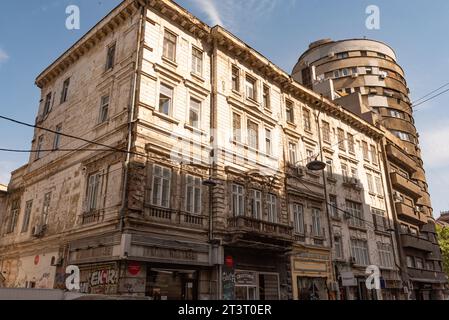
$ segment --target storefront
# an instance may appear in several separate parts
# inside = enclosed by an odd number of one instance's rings
[[[237,248],[225,248],[225,264],[222,275],[223,293],[223,299],[228,300],[281,300],[282,294],[286,295],[286,292],[281,292],[282,283],[286,283],[286,270],[287,262],[284,256],[275,251]]]
[[[301,246],[294,247],[291,259],[292,273],[293,296],[295,300],[327,300],[336,298],[336,288],[332,281],[331,260],[329,249],[323,248],[309,248]]]
[[[198,300],[198,279],[199,271],[197,270],[158,268],[150,267],[147,272],[145,295],[154,300]]]

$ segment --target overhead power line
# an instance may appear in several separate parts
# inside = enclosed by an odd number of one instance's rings
[[[425,100],[418,103],[418,104],[411,106],[414,108],[415,108],[423,104],[440,96],[448,92],[449,92],[449,89],[447,89],[443,91]]]
[[[39,129],[45,131],[63,136],[96,145],[104,147],[114,151],[128,153],[138,155],[143,155],[137,152],[129,151],[105,144],[97,142],[76,136],[68,134],[67,134],[36,125],[31,124],[11,118],[0,115],[0,119],[6,120],[15,123],[25,126],[26,126]]]
[[[419,103],[419,101],[420,101],[428,97],[434,93],[438,92],[441,89],[449,85],[449,82],[432,91],[416,100],[412,102],[412,105]]]

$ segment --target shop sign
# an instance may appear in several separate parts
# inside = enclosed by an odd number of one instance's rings
[[[256,274],[253,272],[244,271],[240,271],[236,273],[236,284],[243,285],[256,285]]]
[[[131,275],[135,276],[140,273],[141,267],[141,266],[139,262],[130,262],[128,265],[128,271]]]
[[[342,282],[342,286],[357,286],[357,281],[355,277],[354,276],[353,272],[342,272],[341,275]]]
[[[229,266],[226,263],[223,267],[222,272],[222,288],[223,300],[235,300],[235,272],[234,268]]]

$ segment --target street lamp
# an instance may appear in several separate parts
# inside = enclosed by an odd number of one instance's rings
[[[307,169],[313,171],[321,171],[325,169],[326,168],[326,164],[322,161],[320,161],[317,159],[314,160],[306,164]]]

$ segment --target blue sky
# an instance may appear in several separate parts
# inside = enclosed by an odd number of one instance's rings
[[[449,0],[420,1],[392,0],[349,0],[343,1],[325,0],[180,0],[177,2],[210,25],[220,23],[286,71],[291,71],[299,56],[307,47],[310,42],[323,38],[341,39],[345,38],[366,37],[384,41],[394,48],[405,71],[413,100],[419,98],[449,81],[449,43],[447,39],[449,27]],[[23,1],[2,1],[0,14],[0,114],[30,122],[34,121],[39,99],[39,89],[33,85],[35,78],[39,73],[78,39],[109,11],[118,4],[121,0],[27,0]],[[422,149],[434,208],[436,215],[442,210],[449,210],[449,121],[449,92],[417,108],[415,118],[420,135]],[[29,148],[33,133],[31,129],[11,124],[0,120],[0,148]],[[0,153],[0,183],[8,183],[10,171],[27,162],[28,154]],[[79,6],[81,13],[81,29],[69,31],[65,27],[66,7],[73,4]],[[368,5],[377,5],[380,10],[380,30],[368,30],[365,26],[366,15],[365,10]]]

